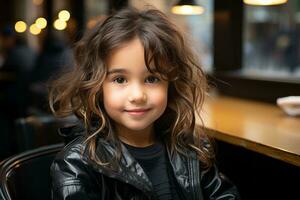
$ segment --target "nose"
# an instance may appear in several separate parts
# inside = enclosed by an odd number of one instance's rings
[[[130,86],[130,90],[128,98],[129,102],[134,103],[138,103],[138,104],[146,102],[147,98],[146,92],[144,88],[139,84],[134,84],[134,86],[133,84],[131,88]]]

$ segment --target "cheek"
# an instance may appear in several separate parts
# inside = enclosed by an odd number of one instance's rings
[[[116,92],[116,91],[108,87],[103,87],[103,101],[105,110],[109,113],[113,108],[118,108],[121,101],[120,100],[120,92]]]
[[[166,88],[163,88],[159,90],[155,92],[154,91],[151,95],[152,100],[153,98],[153,103],[154,103],[160,107],[160,108],[164,110],[167,106],[168,99],[167,90]]]

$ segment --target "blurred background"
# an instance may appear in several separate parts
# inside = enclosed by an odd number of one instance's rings
[[[126,6],[131,6],[141,9],[152,6],[164,12],[184,32],[186,40],[197,54],[202,66],[208,77],[210,88],[210,96],[218,95],[226,97],[209,104],[209,109],[205,110],[212,117],[204,120],[208,124],[216,121],[215,125],[208,126],[208,133],[216,139],[218,147],[220,169],[236,183],[241,192],[243,199],[296,199],[295,196],[299,196],[297,186],[291,180],[299,181],[300,173],[300,149],[299,118],[293,118],[283,114],[276,105],[276,101],[279,97],[292,96],[300,96],[300,0],[8,0],[0,0],[0,161],[15,154],[38,147],[67,141],[62,141],[63,132],[56,131],[60,127],[67,127],[76,123],[76,118],[72,117],[63,119],[54,118],[49,111],[47,100],[47,85],[50,80],[57,77],[62,70],[72,70],[74,62],[72,47],[82,36],[84,32],[92,28],[112,13]],[[188,7],[177,7],[185,3],[190,3]],[[47,167],[44,174],[48,175]]]
[[[8,1],[0,0],[0,7],[0,129],[1,127],[0,138],[1,143],[0,160],[19,151],[22,140],[18,139],[17,124],[18,120],[34,116],[49,116],[49,110],[47,100],[47,83],[51,78],[55,78],[60,70],[73,68],[73,58],[72,47],[82,36],[85,31],[94,27],[96,23],[100,22],[113,12],[129,5],[142,9],[148,6],[153,6],[161,10],[169,16],[182,30],[198,55],[204,69],[208,75],[211,88],[223,94],[249,99],[254,99],[274,104],[279,96],[300,95],[300,34],[300,1],[296,0],[283,1],[276,5],[255,5],[251,2],[239,0],[201,0],[193,1],[201,8],[199,12],[182,14],[172,12],[172,8],[179,1],[173,0],[12,0]]]

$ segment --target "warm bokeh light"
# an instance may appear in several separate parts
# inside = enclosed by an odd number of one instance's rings
[[[276,5],[283,4],[287,2],[287,0],[244,0],[244,3],[250,5],[266,6],[271,5]]]
[[[89,29],[93,29],[91,28],[95,27],[96,23],[97,25],[97,20],[94,19],[90,19],[87,23],[87,28]]]
[[[172,13],[176,14],[185,15],[194,15],[198,14],[198,15],[203,13],[204,12],[204,8],[200,6],[184,5],[179,6],[179,5],[177,6],[173,6],[171,10],[172,12]]]
[[[103,21],[107,18],[107,15],[100,15],[96,16],[92,18],[89,19],[87,23],[87,28],[90,29],[91,29],[97,25],[97,23],[99,23]]]
[[[66,22],[59,19],[55,20],[55,21],[53,25],[55,29],[60,30],[64,30],[65,29],[67,25]]]
[[[33,4],[37,5],[41,5],[43,2],[43,0],[33,0]]]
[[[36,35],[38,35],[41,31],[41,29],[37,27],[37,25],[36,24],[32,24],[29,29],[31,34]]]
[[[19,21],[15,23],[15,31],[21,33],[26,31],[27,27],[26,23],[22,21]]]
[[[44,18],[41,17],[37,19],[36,22],[35,21],[37,27],[41,29],[44,29],[47,25],[47,20]]]
[[[68,21],[70,18],[70,14],[67,10],[63,10],[59,12],[58,17],[60,20],[64,21]]]

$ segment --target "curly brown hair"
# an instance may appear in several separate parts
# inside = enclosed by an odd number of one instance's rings
[[[185,41],[183,35],[173,23],[169,21],[165,14],[155,9],[149,9],[140,11],[133,8],[126,8],[106,18],[101,24],[100,24],[91,31],[85,34],[83,38],[76,44],[74,53],[76,64],[74,70],[64,74],[52,83],[49,95],[49,102],[52,112],[57,116],[63,117],[73,114],[84,121],[87,137],[87,148],[91,159],[102,165],[106,164],[97,157],[95,152],[97,137],[102,137],[116,143],[120,142],[113,130],[112,123],[106,113],[100,99],[102,98],[102,84],[106,77],[107,73],[107,69],[106,62],[111,52],[137,37],[141,42],[144,47],[145,63],[149,71],[159,73],[169,81],[168,96],[168,105],[163,115],[155,122],[155,126],[160,130],[161,137],[166,139],[167,144],[172,152],[176,151],[185,155],[185,149],[192,149],[196,152],[198,157],[205,168],[212,166],[213,153],[209,141],[203,130],[196,127],[196,115],[200,116],[200,112],[207,89],[207,84],[206,77],[199,64],[199,60]],[[95,119],[98,123],[96,129],[92,123]]]

